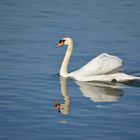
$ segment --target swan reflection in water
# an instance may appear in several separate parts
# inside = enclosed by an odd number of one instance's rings
[[[99,83],[95,82],[77,82],[76,80],[76,83],[79,87],[80,90],[83,95],[83,96],[87,97],[94,102],[115,102],[119,101],[122,95],[123,95],[122,84],[118,83],[105,83],[97,82]]]
[[[54,107],[58,112],[67,115],[65,114],[69,114],[70,110],[70,97],[68,96],[67,85],[67,79],[65,78],[60,78],[61,92],[61,93],[64,98],[64,103],[62,103],[59,101],[58,100]]]
[[[94,102],[102,103],[102,102],[106,103],[107,102],[116,102],[120,100],[121,96],[123,96],[122,84],[118,83],[111,83],[89,82],[83,82],[75,81],[75,82],[78,86],[80,90],[83,95],[84,96],[88,98]],[[63,114],[69,114],[70,112],[70,97],[68,95],[67,85],[67,81],[68,79],[60,77],[61,93],[64,98],[64,102],[62,103],[59,101],[58,100],[54,107],[57,111]]]

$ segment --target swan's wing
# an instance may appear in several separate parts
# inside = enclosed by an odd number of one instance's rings
[[[80,70],[75,71],[75,73],[82,76],[82,75],[85,76],[96,75],[105,74],[109,74],[118,72],[122,69],[123,63],[122,59],[119,58],[115,56],[106,54],[107,53],[104,53],[100,55],[90,61],[85,65],[79,69]]]

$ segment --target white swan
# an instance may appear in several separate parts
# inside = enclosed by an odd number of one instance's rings
[[[62,41],[61,39],[57,45],[57,47],[62,47],[60,46],[66,45],[68,46],[64,59],[61,66],[60,72],[60,76],[68,78],[72,78],[78,81],[97,81],[108,82],[112,81],[123,82],[127,82],[125,81],[140,79],[140,77],[137,77],[133,76],[120,72],[122,68],[123,64],[123,61],[119,58],[117,56],[109,55],[106,53],[104,53],[100,55],[93,59],[85,65],[78,70],[74,71],[75,72],[68,73],[68,66],[72,52],[73,48],[73,42],[71,38],[63,38]]]

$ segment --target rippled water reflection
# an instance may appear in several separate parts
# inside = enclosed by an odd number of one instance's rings
[[[139,132],[140,114],[140,97],[139,93],[140,89],[140,83],[136,82],[124,84],[114,83],[107,84],[103,83],[88,83],[78,82],[68,79],[63,79],[57,76],[66,48],[56,49],[55,46],[58,40],[66,36],[72,37],[74,41],[75,46],[69,69],[71,71],[78,69],[92,58],[104,52],[116,55],[123,59],[125,63],[124,71],[130,74],[140,76],[139,64],[140,40],[140,22],[139,18],[140,12],[140,2],[131,0],[124,1],[120,0],[95,1],[87,0],[86,1],[80,0],[57,0],[47,1],[27,0],[21,1],[17,0],[11,1],[0,1],[0,88],[0,139],[3,140],[42,139],[50,139],[54,140],[65,139],[77,139],[86,140],[95,139],[99,140],[101,139],[112,140],[116,139],[139,140],[140,136]],[[62,104],[61,109],[53,107],[56,104]]]

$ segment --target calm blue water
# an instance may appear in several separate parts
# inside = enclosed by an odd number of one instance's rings
[[[140,140],[140,83],[116,84],[90,83],[83,83],[62,79],[57,76],[66,48],[56,49],[56,43],[63,37],[72,37],[74,41],[75,45],[73,56],[70,63],[69,71],[78,69],[92,58],[104,52],[116,55],[123,59],[125,63],[124,67],[124,71],[130,74],[140,76],[140,0],[85,0],[28,0],[1,0],[0,3],[0,140],[58,140],[71,139],[75,140],[79,139],[84,140],[136,140]],[[62,103],[61,114],[53,108],[56,103]]]

